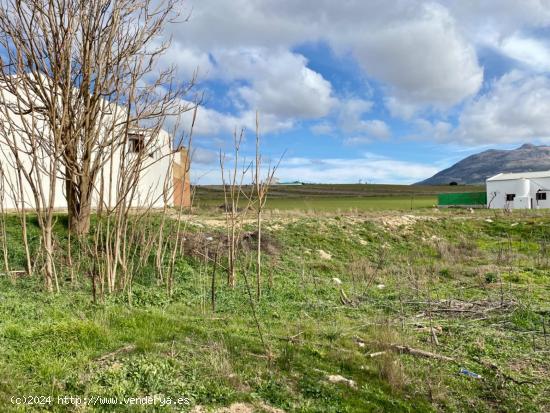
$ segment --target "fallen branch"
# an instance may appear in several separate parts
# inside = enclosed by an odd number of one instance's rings
[[[431,358],[443,361],[454,362],[455,360],[454,358],[422,350],[413,348],[408,346],[399,345],[395,344],[391,344],[390,347],[392,350],[398,352],[402,354],[404,353],[420,357]]]
[[[438,338],[436,334],[436,330],[435,328],[431,328],[431,333],[433,340],[435,344],[435,345],[439,346],[439,342]]]
[[[402,354],[408,354],[419,357],[430,358],[449,362],[453,362],[457,361],[454,358],[439,354],[430,352],[424,350],[413,348],[409,346],[401,345],[393,343],[389,345],[388,350],[384,350],[367,354],[367,357],[374,358],[386,354],[390,350]],[[356,342],[360,343],[362,348],[367,343],[363,340],[359,338],[356,338]]]
[[[450,308],[435,308],[430,310],[430,311],[435,312],[447,312],[466,313],[472,313],[481,314],[484,312],[480,311],[468,309]]]
[[[349,299],[347,295],[343,289],[341,287],[340,292],[340,300],[343,305],[348,306],[353,305],[353,301]]]

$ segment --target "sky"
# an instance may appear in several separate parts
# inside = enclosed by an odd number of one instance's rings
[[[187,20],[170,26],[165,35],[172,37],[171,46],[158,64],[177,67],[178,79],[191,79],[195,72],[198,79],[192,93],[203,97],[193,131],[193,151],[192,180],[198,184],[220,183],[219,152],[231,154],[234,130],[245,129],[240,159],[254,158],[255,119],[258,112],[262,154],[265,164],[276,164],[282,156],[276,175],[280,180],[322,183],[413,183],[426,178],[471,154],[490,148],[511,149],[527,142],[537,144],[550,143],[550,0],[276,0],[185,0],[182,11]],[[188,113],[182,123],[187,128],[191,119]]]

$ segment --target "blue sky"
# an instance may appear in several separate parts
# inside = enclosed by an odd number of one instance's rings
[[[550,0],[449,0],[433,1],[411,0],[342,0],[300,0],[187,0],[183,12],[191,14],[189,20],[168,28],[173,42],[160,64],[176,66],[181,79],[190,78],[196,69],[198,74],[195,92],[205,95],[194,131],[193,181],[204,184],[219,182],[218,152],[231,152],[232,131],[245,127],[244,156],[253,157],[255,112],[259,113],[264,158],[273,162],[285,153],[277,175],[281,180],[301,180],[309,182],[339,182],[412,183],[426,178],[466,156],[488,148],[512,148],[527,142],[545,144],[550,137]]]

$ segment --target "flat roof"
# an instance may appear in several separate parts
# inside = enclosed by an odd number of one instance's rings
[[[507,173],[501,173],[491,177],[486,180],[488,181],[497,181],[512,180],[525,178],[526,179],[546,178],[550,178],[550,171],[540,171],[536,172],[529,172]]]

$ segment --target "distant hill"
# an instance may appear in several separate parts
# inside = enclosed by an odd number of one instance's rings
[[[543,171],[550,170],[550,146],[538,146],[530,144],[525,144],[518,148],[511,150],[496,150],[492,149],[473,155],[469,156],[450,167],[439,172],[430,178],[415,184],[416,185],[444,185],[453,182],[460,184],[479,184],[484,183],[486,179],[499,173],[505,173],[531,171]]]

